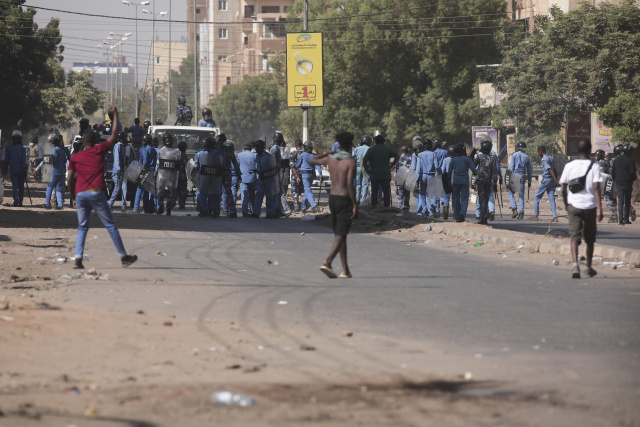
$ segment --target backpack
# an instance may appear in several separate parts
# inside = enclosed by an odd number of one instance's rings
[[[193,118],[193,114],[190,107],[189,106],[185,106],[184,109],[184,117],[187,122],[191,122]]]

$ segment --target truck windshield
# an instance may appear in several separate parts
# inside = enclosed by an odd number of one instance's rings
[[[168,131],[172,133],[174,137],[174,143],[173,147],[177,147],[178,142],[185,141],[187,144],[187,154],[190,158],[197,152],[201,150],[200,145],[200,141],[210,136],[216,136],[215,130],[208,128],[202,128],[202,130],[188,129],[180,129],[180,127],[168,129],[158,129],[154,130],[154,134],[159,140],[162,147],[162,137],[163,133]]]

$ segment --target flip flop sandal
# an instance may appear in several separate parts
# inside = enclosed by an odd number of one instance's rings
[[[337,275],[332,268],[325,265],[322,265],[320,268],[321,271],[328,277],[332,279],[334,279],[338,277]]]

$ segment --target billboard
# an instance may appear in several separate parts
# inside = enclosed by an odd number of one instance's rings
[[[487,83],[485,84],[479,84],[479,92],[480,108],[489,108],[500,105],[503,100],[507,98],[506,94],[496,91],[492,83]]]
[[[324,102],[323,95],[323,45],[322,33],[287,33],[287,50],[286,54],[287,62],[287,106],[292,107],[306,106],[310,107],[323,106]]]
[[[604,125],[598,118],[597,113],[591,112],[591,140],[594,153],[597,150],[602,150],[606,153],[613,153],[612,129]]]
[[[486,135],[492,138],[493,144],[493,150],[497,152],[499,148],[498,135],[498,131],[490,126],[473,126],[472,129],[472,143],[474,148],[479,148],[480,140]]]

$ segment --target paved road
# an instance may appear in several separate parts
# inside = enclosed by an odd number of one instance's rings
[[[123,281],[130,270],[135,277],[132,284],[119,288],[118,298],[109,294],[109,287],[94,283],[74,285],[75,292],[67,294],[72,301],[123,311],[142,309],[149,313],[201,319],[210,318],[238,321],[245,325],[266,325],[285,335],[290,328],[307,328],[313,335],[329,338],[345,328],[412,342],[421,347],[438,348],[451,355],[451,371],[430,365],[428,358],[418,362],[423,370],[445,373],[464,372],[470,365],[496,380],[516,381],[521,387],[534,386],[594,396],[602,404],[610,400],[633,412],[640,393],[640,342],[638,305],[640,301],[640,283],[631,271],[603,272],[597,279],[570,281],[568,268],[552,268],[524,258],[506,258],[496,254],[447,250],[389,239],[383,236],[354,234],[349,237],[350,259],[354,280],[328,280],[317,270],[333,238],[329,228],[295,220],[207,219],[177,215],[173,217],[142,215],[119,220],[128,250],[141,258],[133,270],[112,269],[106,261],[93,259],[91,265]],[[88,248],[113,256],[113,247]],[[154,256],[158,249],[167,252],[167,257]],[[267,265],[267,260],[278,261],[277,265]],[[364,356],[376,360],[375,353]]]

